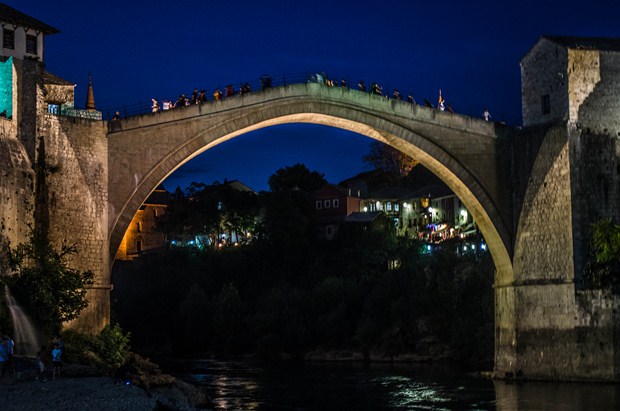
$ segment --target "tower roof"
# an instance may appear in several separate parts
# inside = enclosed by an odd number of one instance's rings
[[[92,84],[92,77],[89,77],[89,82],[87,91],[86,106],[86,110],[96,110],[94,95]]]
[[[613,51],[620,51],[620,38],[585,37],[563,36],[543,35],[542,37],[567,48],[573,49],[590,50]]]
[[[55,34],[60,32],[59,30],[38,20],[19,11],[3,3],[0,3],[0,21],[14,24],[37,30],[42,32],[45,34]]]

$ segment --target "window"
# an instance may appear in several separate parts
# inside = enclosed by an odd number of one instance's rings
[[[56,104],[48,104],[48,113],[56,115],[59,115],[60,113],[60,105]]]
[[[142,222],[138,222],[137,225],[137,232],[142,232]]]
[[[153,210],[153,215],[155,218],[158,217],[158,210],[159,209],[155,208]]]
[[[329,235],[333,234],[332,233],[332,228],[331,226],[327,226],[326,229],[326,233]]]
[[[330,208],[331,206],[331,200],[325,200],[324,203],[324,208]]]
[[[550,114],[550,97],[547,93],[546,95],[543,95],[541,99],[541,109],[542,115]]]
[[[316,201],[315,205],[317,210],[323,209],[322,208],[322,201],[318,200],[320,201]]]
[[[398,212],[400,207],[399,208],[399,204],[397,203],[395,203],[394,206],[394,211]]]
[[[334,199],[333,198],[332,203],[333,208],[338,208],[339,206],[339,199]]]
[[[386,205],[386,209],[387,211],[391,211],[392,210],[392,206],[391,202],[387,202]]]
[[[136,249],[138,253],[141,253],[142,251],[142,241],[140,240],[138,240],[136,244]]]
[[[26,35],[26,53],[35,54],[37,54],[37,37],[33,35]]]
[[[14,32],[13,30],[3,29],[3,47],[9,49],[14,49],[15,38],[14,37]]]

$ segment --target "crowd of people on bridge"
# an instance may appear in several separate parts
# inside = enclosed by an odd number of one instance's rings
[[[206,90],[195,88],[189,97],[185,94],[180,94],[178,98],[174,99],[164,99],[161,102],[155,98],[151,98],[151,110],[153,113],[186,107],[193,105],[205,103],[209,100]],[[228,98],[236,96],[242,96],[252,91],[250,84],[246,82],[239,85],[238,90],[231,84],[226,85],[223,89],[219,87],[214,90],[212,94],[212,101],[216,102]],[[330,78],[326,73],[323,72],[310,75],[306,82],[323,84],[328,87],[340,87],[344,89],[349,89],[348,81],[344,78],[339,81]],[[384,92],[382,86],[376,82],[371,83],[368,89],[364,80],[360,80],[357,85],[357,89],[362,92],[367,92],[374,95],[390,98],[388,94]],[[427,99],[424,99],[424,106],[442,111],[453,112],[453,108],[446,102],[439,89],[439,99],[436,106]],[[260,77],[260,87],[262,91],[272,87],[272,78],[268,75],[264,75]],[[394,88],[390,97],[401,102],[404,98],[399,89]],[[482,118],[487,121],[491,121],[491,116],[487,108],[483,109]],[[417,104],[413,94],[409,93],[406,98],[406,101],[411,104]],[[120,113],[116,112],[113,120],[120,118]]]

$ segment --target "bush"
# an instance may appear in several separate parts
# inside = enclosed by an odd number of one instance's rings
[[[130,348],[130,333],[124,334],[122,328],[117,324],[112,325],[107,325],[93,341],[92,344],[93,351],[97,354],[106,365],[115,368],[119,367],[123,362]]]

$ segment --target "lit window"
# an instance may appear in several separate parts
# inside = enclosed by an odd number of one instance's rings
[[[333,198],[332,203],[333,208],[338,208],[339,206],[339,199],[334,199]]]
[[[59,115],[60,113],[60,105],[56,104],[48,104],[48,113],[56,115]]]
[[[154,217],[158,217],[158,210],[159,209],[155,208],[153,210],[153,215]]]
[[[331,200],[325,200],[324,203],[324,208],[330,208],[331,206]]]
[[[397,213],[399,210],[399,205],[400,204],[396,203],[394,205],[394,209]]]
[[[26,53],[33,54],[37,54],[37,37],[33,35],[26,35]]]
[[[138,232],[142,232],[142,222],[138,222],[137,225],[137,230]]]
[[[316,201],[315,205],[317,210],[322,209],[322,201],[318,200],[320,201]]]
[[[3,32],[3,47],[9,49],[14,49],[14,45],[15,41],[14,32],[13,30],[4,29]]]
[[[387,202],[386,206],[386,210],[389,211],[393,210],[392,209],[392,205],[391,202]]]

